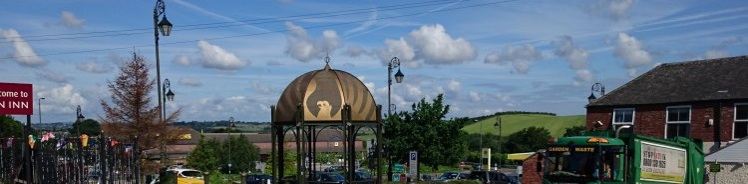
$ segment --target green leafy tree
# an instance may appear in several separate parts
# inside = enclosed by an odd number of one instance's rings
[[[199,170],[204,171],[212,171],[220,167],[218,156],[218,152],[220,144],[216,139],[209,140],[205,140],[205,136],[201,134],[198,143],[193,151],[188,154],[187,158],[188,166],[193,167]]]
[[[449,111],[449,105],[443,105],[443,94],[440,94],[430,103],[423,99],[419,102],[412,105],[412,112],[400,112],[391,116],[387,117],[387,123],[385,126],[384,143],[394,162],[402,163],[408,160],[408,153],[411,151],[417,151],[419,155],[419,162],[436,170],[439,165],[454,165],[464,158],[467,147],[465,140],[466,133],[462,132],[461,128],[467,124],[468,120],[464,118],[445,120],[444,119]]]
[[[574,126],[565,129],[564,137],[571,136],[579,135],[579,133],[586,130],[585,126]]]
[[[492,158],[492,163],[499,163],[501,157],[501,163],[506,163],[505,153],[509,153],[507,149],[507,138],[492,134],[488,133],[488,131],[498,131],[493,129],[491,126],[491,130],[486,130],[483,135],[477,133],[469,134],[467,136],[467,141],[468,149],[471,154],[467,158],[465,161],[477,163],[481,161],[481,143],[483,148],[491,148]],[[499,152],[504,153],[503,155]]]
[[[230,139],[231,144],[230,145],[231,150],[229,154],[231,154],[232,162],[232,173],[236,173],[250,171],[254,171],[256,165],[255,161],[259,161],[259,155],[260,149],[256,146],[247,140],[246,136],[241,134],[238,136],[231,136]],[[229,148],[229,146],[224,143],[224,148]]]
[[[232,135],[222,142],[221,142],[217,157],[222,166],[227,166],[226,164],[231,164],[231,173],[237,173],[249,171],[254,171],[255,161],[259,160],[259,148],[255,146],[247,140],[244,135]],[[228,172],[228,167],[224,167],[222,171]]]
[[[298,171],[296,164],[296,151],[293,150],[289,148],[284,148],[284,156],[283,154],[284,159],[283,166],[284,170],[282,171],[285,175],[286,176],[290,176],[294,175],[299,172]],[[275,155],[271,155],[266,165],[264,173],[268,173],[268,174],[272,173],[273,169],[275,169],[272,164],[275,161],[276,157]]]
[[[24,125],[20,122],[15,120],[12,116],[8,115],[0,115],[0,138],[13,137],[19,138],[23,137]]]
[[[512,134],[507,137],[507,152],[513,152],[517,153],[522,152],[532,152],[545,148],[547,143],[548,139],[552,138],[550,133],[546,128],[531,126],[533,127],[526,128]]]
[[[97,136],[101,134],[101,128],[99,122],[95,120],[91,119],[86,119],[84,120],[79,122],[75,122],[72,127],[69,131],[71,135],[75,135],[78,136],[78,130],[80,130],[80,133],[85,134],[91,136]]]

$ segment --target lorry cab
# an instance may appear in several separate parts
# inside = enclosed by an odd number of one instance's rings
[[[544,166],[542,171],[544,178],[543,183],[610,183],[623,182],[623,164],[625,145],[624,141],[620,139],[608,137],[584,136],[577,136],[573,137],[552,138],[549,143],[544,156],[538,157],[543,160]]]
[[[610,131],[597,131],[581,132],[579,136],[555,138],[550,139],[546,151],[538,156],[538,172],[543,172],[543,183],[565,184],[570,183],[655,183],[673,183],[702,184],[704,172],[704,156],[701,143],[684,137],[665,139],[630,133],[619,134],[620,129],[614,133]]]

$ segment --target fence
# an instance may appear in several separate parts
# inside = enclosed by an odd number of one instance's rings
[[[6,184],[15,183],[58,183],[62,184],[85,183],[107,184],[112,183],[140,183],[140,162],[137,156],[137,142],[123,143],[110,138],[90,137],[66,137],[56,138],[51,134],[47,133],[41,138],[0,138],[0,183]],[[26,154],[27,149],[31,151]]]

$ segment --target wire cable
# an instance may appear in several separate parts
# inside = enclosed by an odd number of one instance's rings
[[[435,0],[433,1],[429,1],[413,3],[394,5],[385,6],[373,8],[364,8],[338,11],[297,15],[288,16],[276,18],[270,18],[250,19],[226,22],[209,23],[185,25],[179,26],[181,27],[174,30],[176,31],[197,30],[206,29],[241,26],[247,24],[263,24],[286,21],[290,21],[341,16],[370,13],[378,10],[376,8],[392,10],[397,10],[423,7],[454,3],[454,0]],[[47,41],[70,39],[92,38],[116,36],[123,36],[149,33],[154,28],[141,28],[137,29],[101,31],[77,33],[22,36],[14,37],[8,37],[9,39],[24,38],[26,42]],[[12,41],[0,41],[0,43],[8,43]],[[30,38],[38,38],[36,39],[28,39]],[[96,34],[103,34],[101,35],[94,35]]]
[[[476,4],[458,7],[415,13],[399,15],[395,16],[383,17],[372,19],[339,23],[315,26],[311,26],[304,28],[299,29],[314,29],[321,28],[334,27],[344,25],[364,22],[374,20],[382,20],[391,19],[421,15],[429,13],[450,11],[486,6],[491,5],[502,4],[516,1],[520,0],[503,0],[505,1],[500,1],[485,3]],[[38,54],[33,56],[12,56],[0,58],[0,60],[19,58],[32,57],[49,56],[62,55],[84,53],[129,49],[140,47],[151,47],[155,45],[150,44],[148,45],[144,45],[125,47],[112,48],[77,51],[42,54]],[[277,33],[281,33],[294,30],[295,29],[281,29],[283,30],[267,31],[269,32],[238,35],[223,37],[209,38],[197,40],[180,41],[176,42],[160,43],[160,45],[171,45],[197,42],[201,40],[219,40],[233,38],[255,36]]]

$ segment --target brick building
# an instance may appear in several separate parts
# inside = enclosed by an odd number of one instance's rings
[[[590,98],[590,102],[587,106],[586,123],[586,129],[613,129],[625,125],[631,125],[632,129],[625,131],[631,131],[635,133],[666,138],[681,136],[704,142],[704,152],[710,152],[716,150],[726,143],[746,137],[748,132],[748,56],[735,57],[671,63],[662,64],[645,73],[611,92],[603,95],[599,98]]]
[[[182,139],[170,145],[166,145],[164,149],[166,158],[171,163],[186,163],[186,158],[189,153],[194,150],[202,134],[206,140],[217,140],[221,142],[229,138],[229,133],[201,133],[193,130],[188,134],[183,135]],[[341,155],[344,153],[344,143],[341,132],[337,130],[321,130],[318,136],[318,142],[315,143],[317,148],[315,151],[318,153],[333,153]],[[260,161],[264,162],[270,157],[271,149],[271,135],[264,133],[260,134],[256,133],[232,133],[230,136],[237,137],[241,135],[260,149]],[[355,151],[362,154],[366,152],[366,141],[355,139]],[[160,160],[159,149],[145,150],[145,153],[148,158],[154,160]],[[296,147],[294,137],[290,134],[285,142],[286,148],[290,149]]]

